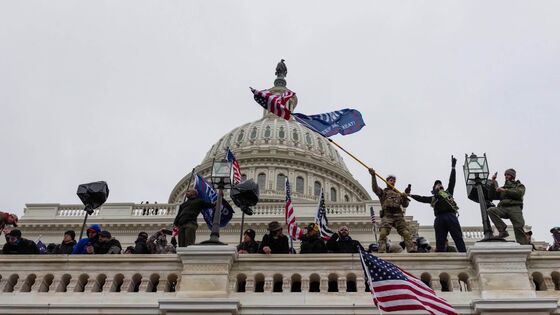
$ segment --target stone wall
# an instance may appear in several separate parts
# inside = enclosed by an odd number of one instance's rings
[[[359,257],[355,254],[267,255],[238,255],[233,246],[191,246],[171,255],[112,255],[72,256],[60,255],[0,256],[0,314],[327,314],[379,314],[366,287]],[[560,254],[552,252],[531,252],[530,247],[507,243],[478,243],[466,253],[382,254],[378,256],[394,263],[423,281],[454,306],[460,314],[558,314],[560,293]]]

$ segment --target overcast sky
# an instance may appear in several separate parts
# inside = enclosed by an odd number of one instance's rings
[[[223,134],[240,125],[261,118],[262,112],[249,94],[249,85],[259,89],[272,87],[276,63],[283,57],[288,67],[288,87],[298,94],[298,112],[313,114],[351,107],[361,111],[367,126],[358,133],[334,139],[383,174],[396,173],[400,189],[411,182],[414,193],[428,195],[435,178],[447,182],[451,153],[460,158],[459,166],[463,164],[465,153],[487,153],[491,170],[498,171],[501,184],[504,170],[513,166],[527,189],[524,212],[527,225],[532,225],[538,239],[550,241],[549,227],[560,224],[557,202],[558,154],[560,83],[560,1],[274,1],[133,1],[0,1],[0,209],[22,213],[26,203],[80,203],[75,194],[77,184],[104,179],[111,189],[109,202],[166,201],[175,184],[204,158],[205,153]],[[467,200],[463,174],[459,171],[455,193],[463,225],[481,225],[479,205]],[[429,206],[413,202],[408,212],[423,224],[433,224],[433,212]],[[370,178],[366,170],[341,152],[353,175],[369,190]]]

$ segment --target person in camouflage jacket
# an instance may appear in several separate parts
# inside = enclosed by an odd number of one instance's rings
[[[414,249],[408,225],[405,220],[404,216],[403,207],[406,207],[410,204],[406,194],[397,192],[394,188],[396,181],[396,177],[391,175],[387,177],[387,181],[392,187],[389,186],[382,190],[378,185],[376,179],[375,171],[370,168],[369,171],[372,177],[372,191],[379,197],[381,204],[383,213],[379,230],[380,232],[378,253],[382,253],[386,252],[387,245],[386,244],[388,235],[389,235],[392,228],[396,228],[398,233],[404,238],[405,246],[408,252],[414,252]]]
[[[509,169],[504,172],[505,179],[505,183],[503,187],[498,187],[495,173],[490,184],[489,195],[489,200],[500,200],[498,207],[492,207],[487,210],[489,218],[491,219],[499,233],[498,237],[503,238],[508,237],[507,226],[502,219],[510,219],[514,230],[516,241],[520,244],[524,245],[528,244],[525,234],[524,228],[525,224],[522,211],[523,207],[523,197],[525,193],[525,186],[519,180],[515,180],[517,172],[513,169]]]

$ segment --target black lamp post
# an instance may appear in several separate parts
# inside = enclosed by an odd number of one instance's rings
[[[468,198],[479,203],[480,207],[484,234],[484,238],[480,241],[489,241],[494,240],[490,222],[487,213],[487,203],[486,198],[488,194],[487,189],[487,185],[489,174],[488,162],[485,153],[481,158],[473,153],[469,156],[465,153],[465,163],[463,166],[466,184]]]
[[[210,239],[200,243],[207,245],[227,245],[219,241],[220,233],[220,228],[221,214],[223,194],[223,190],[231,188],[232,184],[232,167],[231,163],[226,160],[222,160],[220,161],[214,161],[212,166],[211,179],[214,188],[218,190],[218,196],[214,211],[213,221],[211,230]]]

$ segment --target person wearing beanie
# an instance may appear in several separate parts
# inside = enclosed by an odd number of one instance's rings
[[[237,250],[239,254],[250,254],[257,253],[259,245],[255,240],[256,232],[252,229],[246,229],[243,235],[243,242],[241,243],[237,246]]]
[[[95,250],[95,254],[120,254],[122,250],[122,246],[118,240],[114,239],[109,231],[104,230],[99,233],[98,246],[94,246]]]
[[[23,238],[22,237],[21,231],[17,229],[14,229],[9,232],[11,233],[6,234],[6,238],[7,242],[3,245],[2,253],[7,255],[14,254],[38,254],[40,253],[36,243],[30,240]]]
[[[372,178],[372,190],[377,195],[380,200],[382,209],[381,218],[379,244],[378,253],[385,253],[387,249],[387,236],[389,235],[392,228],[396,228],[397,232],[403,237],[408,252],[415,252],[413,245],[409,227],[405,220],[403,207],[404,208],[408,207],[409,203],[406,193],[399,193],[394,188],[396,181],[396,177],[391,175],[386,178],[388,184],[386,188],[382,189],[377,185],[376,174],[374,170],[370,167],[369,172]]]
[[[69,230],[64,233],[64,235],[61,244],[57,244],[53,251],[53,254],[71,254],[75,245],[76,245],[75,237],[75,233],[73,230]]]
[[[432,196],[421,196],[413,194],[408,195],[413,199],[419,202],[430,204],[434,211],[435,218],[434,222],[434,226],[436,241],[436,252],[446,252],[446,242],[448,234],[450,234],[459,252],[466,252],[466,247],[463,239],[461,226],[459,222],[457,212],[459,208],[456,203],[453,197],[454,188],[456,180],[456,172],[455,168],[457,159],[451,156],[451,172],[447,189],[445,189],[440,180],[436,180],[432,188]]]
[[[278,221],[273,221],[268,224],[268,228],[269,234],[265,234],[263,237],[259,247],[258,253],[269,254],[289,254],[290,250],[288,242],[288,237],[282,234],[282,226]]]
[[[307,227],[307,233],[302,237],[301,242],[300,254],[317,253],[327,253],[327,248],[324,241],[320,236],[318,224],[314,223],[310,223]]]
[[[134,249],[132,253],[137,254],[149,254],[150,252],[148,248],[147,242],[148,240],[148,236],[147,232],[141,231],[138,235],[136,240],[135,243]]]
[[[496,181],[497,173],[493,175],[488,192],[488,196],[490,200],[501,200],[496,207],[492,207],[487,210],[488,215],[494,224],[499,233],[497,237],[502,238],[508,237],[507,226],[502,219],[510,219],[513,226],[516,241],[523,246],[529,244],[525,235],[525,223],[522,211],[523,207],[523,199],[525,192],[525,186],[518,180],[516,180],[516,171],[510,168],[504,172],[505,182],[504,186],[500,187]]]

